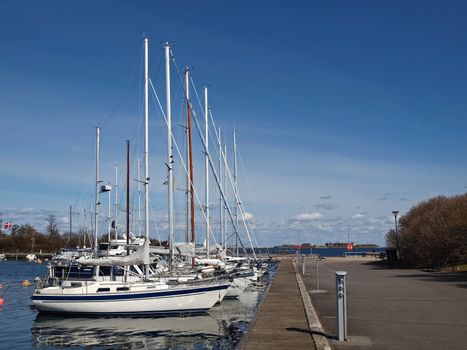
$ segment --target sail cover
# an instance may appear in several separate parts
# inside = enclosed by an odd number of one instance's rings
[[[77,261],[79,264],[86,265],[112,266],[127,266],[134,265],[149,264],[149,242],[147,239],[144,244],[140,247],[132,254],[124,256],[114,256],[101,258],[97,259],[93,258],[80,257]]]

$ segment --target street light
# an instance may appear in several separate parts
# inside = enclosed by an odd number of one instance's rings
[[[395,230],[396,248],[396,255],[398,261],[399,259],[399,245],[398,232],[397,217],[399,213],[399,211],[395,210],[391,212],[394,216],[395,220]]]

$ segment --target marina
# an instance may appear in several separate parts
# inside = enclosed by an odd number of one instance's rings
[[[128,350],[132,349],[183,350],[414,350],[467,350],[467,293],[467,104],[467,2],[281,1],[116,1],[0,0],[0,160],[0,350]]]

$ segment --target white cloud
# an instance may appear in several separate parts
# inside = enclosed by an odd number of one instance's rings
[[[351,219],[355,220],[364,218],[365,216],[365,215],[361,213],[356,213],[358,214],[354,214],[351,218]]]
[[[315,221],[320,219],[324,216],[320,213],[318,212],[314,212],[312,213],[302,213],[298,215],[294,218],[294,220],[299,221]]]
[[[254,217],[252,213],[248,212],[244,212],[244,213],[243,217],[245,221],[251,221],[249,222],[253,221]]]

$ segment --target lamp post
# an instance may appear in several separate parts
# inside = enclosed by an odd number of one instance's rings
[[[395,220],[395,230],[396,248],[396,255],[398,261],[399,259],[399,243],[398,232],[397,217],[399,213],[399,211],[395,210],[391,212],[394,216]]]

